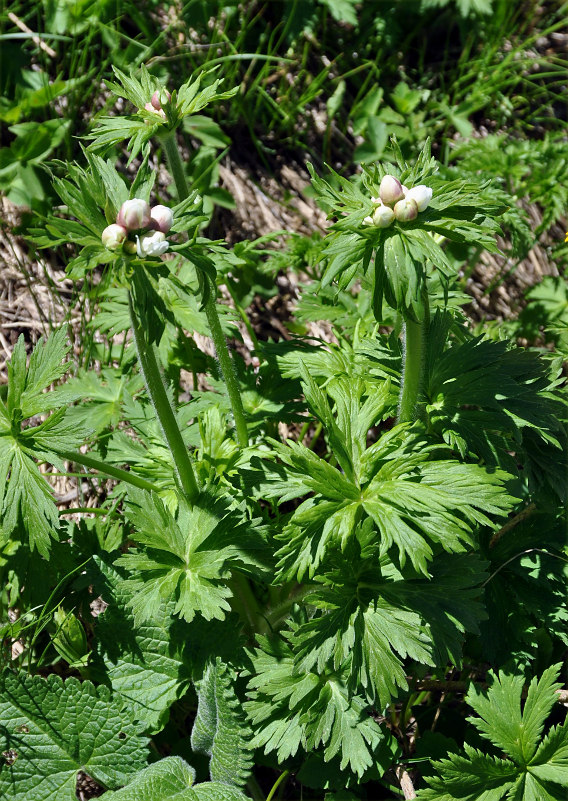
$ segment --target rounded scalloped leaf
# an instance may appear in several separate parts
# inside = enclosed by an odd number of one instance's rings
[[[148,739],[142,735],[141,724],[133,722],[131,711],[124,707],[123,703],[113,699],[110,691],[106,686],[95,687],[91,682],[70,678],[64,681],[59,676],[51,675],[46,678],[5,670],[0,679],[0,797],[12,801],[76,801],[76,787],[77,771],[82,770],[104,786],[112,788],[122,785],[146,764]]]

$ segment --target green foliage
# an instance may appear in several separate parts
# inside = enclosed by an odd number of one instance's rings
[[[416,0],[376,4],[341,0],[239,3],[235,0],[200,0],[164,7],[87,0],[71,3],[16,0],[9,13],[0,11],[0,117],[7,125],[0,152],[0,185],[12,202],[29,204],[13,227],[9,204],[1,238],[11,252],[2,309],[12,297],[14,259],[20,259],[43,319],[52,312],[27,265],[38,245],[51,291],[67,306],[68,283],[59,285],[59,267],[75,282],[68,306],[75,364],[67,381],[65,328],[35,347],[28,363],[24,339],[14,347],[6,385],[0,387],[0,661],[8,667],[0,681],[0,795],[19,801],[76,797],[86,772],[108,799],[151,801],[393,798],[411,778],[420,797],[450,801],[561,799],[567,787],[565,711],[554,700],[567,643],[566,458],[566,284],[562,220],[567,202],[566,143],[559,134],[565,78],[560,49],[565,22],[563,4],[537,3],[529,16],[507,0]],[[105,249],[100,236],[127,198],[168,205],[177,196],[165,259]],[[369,225],[384,174],[433,189],[432,201],[413,221]],[[516,299],[494,294],[538,240],[559,273],[530,288],[517,320]],[[488,252],[506,260],[481,301],[468,295]],[[300,190],[301,170],[305,152],[311,153],[313,185]],[[42,464],[55,466],[53,497]],[[313,198],[332,221],[324,232]],[[515,335],[546,349],[515,347]],[[261,205],[262,221],[248,202],[250,190]],[[489,326],[479,320],[480,310],[498,318]],[[10,350],[11,320],[0,345]],[[271,232],[248,241],[249,228]],[[277,233],[276,218],[295,230]]]
[[[115,788],[124,783],[143,766],[147,758],[146,739],[139,724],[134,724],[130,710],[124,709],[120,701],[113,700],[107,688],[69,678],[64,681],[54,674],[46,679],[5,670],[0,680],[0,745],[2,756],[0,767],[0,789],[4,798],[16,801],[42,798],[46,801],[74,801],[77,772],[82,769],[106,787]]]
[[[493,675],[493,681],[488,691],[484,693],[473,685],[465,699],[479,717],[470,717],[469,721],[477,728],[483,738],[495,745],[499,752],[505,754],[505,759],[486,754],[466,744],[465,755],[451,754],[449,759],[434,763],[439,775],[427,779],[430,788],[419,792],[418,798],[440,801],[451,801],[482,798],[488,801],[498,801],[502,798],[524,800],[543,798],[553,801],[563,799],[568,785],[568,767],[566,756],[568,745],[568,725],[554,725],[542,739],[545,722],[556,701],[556,690],[562,686],[556,683],[561,667],[556,665],[545,670],[541,678],[531,680],[522,710],[521,700],[524,683],[523,676]]]
[[[116,68],[113,70],[119,82],[107,81],[107,86],[116,96],[128,99],[137,109],[137,117],[102,117],[88,138],[94,139],[89,149],[102,153],[128,139],[127,148],[130,153],[129,163],[142,151],[147,150],[147,145],[152,137],[176,129],[183,118],[196,115],[207,107],[210,103],[232,97],[236,93],[237,87],[223,92],[218,90],[223,79],[211,80],[212,76],[211,72],[202,72],[180,86],[179,90],[172,92],[169,102],[166,98],[164,89],[156,79],[152,77],[146,68],[142,66],[139,80],[134,74],[128,75]],[[156,91],[162,94],[163,115],[152,107],[146,109]]]
[[[332,668],[345,674],[349,690],[363,695],[378,708],[385,708],[400,689],[407,689],[403,660],[408,657],[417,662],[430,665],[460,664],[464,630],[478,632],[478,621],[485,616],[480,600],[480,585],[485,576],[483,563],[468,555],[445,555],[436,559],[429,578],[412,579],[404,575],[385,559],[376,567],[377,556],[370,544],[369,534],[363,550],[368,559],[351,562],[358,567],[348,572],[337,558],[334,570],[318,578],[324,586],[307,594],[304,600],[318,611],[306,622],[295,628],[291,640],[296,650],[295,662],[300,671],[315,670],[321,674]]]
[[[284,501],[312,493],[295,511],[278,539],[286,541],[280,552],[279,572],[285,578],[313,576],[331,548],[345,550],[349,542],[356,539],[358,526],[368,520],[373,524],[375,542],[380,542],[381,554],[397,550],[401,567],[409,559],[415,570],[427,574],[427,566],[438,546],[449,552],[464,551],[475,525],[493,525],[488,515],[505,516],[516,501],[504,488],[509,476],[503,472],[441,458],[436,454],[437,448],[418,430],[409,429],[407,424],[396,426],[369,448],[364,447],[367,430],[384,414],[389,385],[384,383],[382,394],[374,394],[364,401],[365,383],[337,378],[328,383],[326,391],[336,404],[336,417],[332,412],[328,397],[311,378],[306,377],[305,393],[307,401],[325,427],[340,469],[333,467],[300,443],[290,442],[285,446],[273,442],[274,449],[287,469],[266,463],[249,477],[259,495]]]
[[[246,797],[241,791],[220,782],[209,782],[194,784],[195,772],[182,758],[173,756],[165,758],[149,766],[140,772],[126,787],[121,790],[105,793],[103,797],[109,801],[217,801],[221,798],[225,801],[246,801]]]
[[[376,761],[380,762],[391,753],[388,743],[390,735],[373,720],[363,699],[358,696],[349,696],[342,672],[330,670],[321,675],[311,671],[295,671],[292,651],[284,642],[259,638],[262,647],[252,655],[255,674],[249,682],[251,700],[244,705],[255,730],[252,746],[265,748],[265,752],[276,751],[279,762],[297,753],[300,747],[308,751],[322,746],[325,760],[329,761],[338,754],[341,758],[341,769],[348,767],[359,776]]]
[[[223,619],[230,608],[228,601],[232,594],[226,583],[232,568],[260,566],[264,545],[261,538],[236,513],[230,512],[222,501],[205,496],[192,508],[181,500],[177,520],[156,495],[132,487],[128,492],[127,515],[136,530],[135,538],[142,547],[131,550],[117,560],[116,564],[132,572],[126,583],[132,595],[128,603],[134,614],[135,624],[156,619],[164,602],[173,597],[175,601],[174,613],[191,622],[198,611],[206,620]]]
[[[397,166],[386,168],[382,165],[364,168],[361,179],[356,184],[331,171],[332,183],[316,176],[312,168],[312,183],[320,200],[329,210],[329,216],[339,218],[332,226],[323,252],[328,262],[321,282],[324,287],[337,278],[340,289],[346,289],[356,276],[369,270],[372,259],[373,308],[377,319],[381,319],[383,298],[392,307],[422,321],[424,314],[422,291],[425,264],[431,262],[447,281],[455,270],[439,243],[442,238],[463,245],[471,242],[489,251],[496,252],[495,235],[499,229],[494,217],[506,210],[488,189],[488,182],[442,180],[438,175],[435,160],[431,158],[429,144],[425,145],[413,166],[406,163],[395,140],[393,149]],[[411,222],[395,222],[387,228],[365,227],[363,222],[376,208],[371,199],[379,195],[380,181],[385,174],[393,175],[410,188],[425,183],[433,190],[430,205]]]
[[[22,524],[29,538],[30,546],[37,549],[43,557],[48,557],[51,538],[57,538],[58,516],[48,483],[35,464],[37,459],[50,462],[64,469],[57,451],[70,449],[80,444],[88,430],[72,424],[66,414],[65,401],[55,393],[44,393],[45,389],[64,375],[68,368],[63,361],[68,351],[65,328],[61,328],[45,341],[40,337],[27,366],[24,340],[22,335],[13,351],[8,370],[8,387],[5,402],[0,398],[0,515],[1,529],[5,538]],[[31,426],[27,421],[40,415],[47,415],[42,422]]]
[[[195,753],[205,754],[210,757],[209,767],[211,781],[239,787],[244,786],[252,768],[252,753],[249,743],[251,734],[232,685],[232,678],[226,666],[218,659],[208,664],[202,678],[197,685],[198,703],[197,712],[191,735],[191,746]]]
[[[129,605],[131,594],[123,572],[97,558],[97,563],[105,579],[102,597],[109,605],[96,621],[96,652],[98,659],[91,668],[92,674],[110,684],[114,693],[123,697],[138,718],[149,731],[161,730],[167,721],[170,705],[187,691],[192,678],[190,657],[192,632],[189,626],[173,617],[174,604],[171,600],[161,605],[153,621],[136,625]]]

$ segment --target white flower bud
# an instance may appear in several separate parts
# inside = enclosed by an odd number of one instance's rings
[[[389,175],[385,175],[381,181],[379,192],[381,201],[386,205],[392,205],[403,198],[402,186],[399,180],[393,176]]]
[[[385,228],[391,224],[395,217],[394,211],[389,206],[383,205],[379,205],[375,210],[372,216],[373,223],[376,227]]]
[[[145,104],[144,109],[149,112],[155,115],[159,116],[164,120],[166,120],[166,115],[163,109],[157,109],[153,106],[151,102]],[[151,124],[148,120],[147,123]]]
[[[161,231],[162,233],[167,234],[173,223],[173,214],[170,208],[163,205],[158,205],[151,208],[151,217],[150,226],[155,230]]]
[[[149,226],[151,217],[149,204],[145,201],[138,198],[134,198],[123,203],[115,222],[130,231],[138,230]]]
[[[137,247],[137,255],[141,258],[148,256],[159,256],[165,253],[169,249],[169,244],[163,232],[159,231],[155,231],[155,232],[136,237]]]
[[[154,110],[158,111],[162,110],[161,97],[162,93],[166,96],[168,101],[172,100],[171,99],[171,95],[164,87],[160,90],[156,90],[152,96],[151,101],[151,105]]]
[[[118,249],[124,242],[127,236],[127,231],[123,226],[116,224],[111,224],[103,230],[101,237],[103,245],[108,249],[113,251]]]
[[[418,185],[407,191],[406,196],[407,201],[410,199],[415,201],[419,212],[424,211],[428,206],[431,200],[433,192],[432,189],[424,185]]]
[[[374,224],[372,216],[368,216],[363,219],[363,225],[370,226],[374,226]]]
[[[413,199],[405,198],[396,203],[394,210],[394,214],[397,220],[402,221],[410,221],[416,219],[418,212],[418,207],[416,203]]]

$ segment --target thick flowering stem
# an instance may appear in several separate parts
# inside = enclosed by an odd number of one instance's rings
[[[423,292],[424,312],[424,318],[420,323],[410,319],[405,320],[403,328],[403,363],[402,378],[399,399],[397,422],[412,422],[420,417],[419,400],[423,381],[426,341],[429,322],[429,313],[427,292],[425,288]]]
[[[129,291],[129,310],[132,329],[140,366],[144,377],[148,393],[173,459],[179,484],[189,501],[193,503],[199,494],[199,490],[187,448],[184,442],[164,385],[164,381],[157,362],[154,347],[146,338],[137,318],[132,295]]]
[[[205,308],[206,315],[223,377],[228,393],[234,418],[238,442],[241,448],[248,444],[248,434],[242,401],[234,367],[221,326],[216,305],[216,287],[211,281],[209,296]],[[189,190],[175,136],[175,132],[171,132],[161,138],[170,170],[174,180],[180,201],[188,197]]]

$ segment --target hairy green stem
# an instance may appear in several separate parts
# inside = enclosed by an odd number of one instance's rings
[[[221,369],[226,385],[232,408],[239,446],[244,447],[248,444],[248,434],[240,392],[235,371],[221,326],[215,302],[215,289],[211,283],[209,298],[205,306],[205,311]]]
[[[107,476],[140,488],[152,491],[158,491],[158,487],[154,484],[128,471],[121,469],[89,456],[80,452],[66,451],[56,451],[59,456],[67,461],[76,463],[95,470]]]
[[[422,380],[423,362],[423,339],[424,335],[423,324],[408,319],[403,326],[403,370],[401,388],[399,398],[398,423],[413,422],[417,416],[417,404]]]
[[[419,400],[423,382],[426,345],[426,340],[429,324],[428,295],[425,287],[423,293],[424,313],[424,318],[420,323],[410,319],[405,320],[403,328],[403,365],[401,386],[400,390],[397,421],[401,423],[414,421],[420,417]]]
[[[270,629],[263,615],[257,600],[246,577],[238,572],[234,572],[227,583],[233,594],[233,608],[240,616],[246,628],[253,637],[256,633],[265,634],[269,633]]]
[[[205,310],[212,337],[222,373],[227,389],[234,418],[238,442],[241,448],[248,444],[248,434],[242,401],[235,371],[221,326],[216,305],[217,288],[211,282],[209,286],[210,291]],[[183,200],[189,196],[189,189],[186,179],[183,166],[176,139],[175,132],[172,132],[161,138],[170,170],[176,186],[179,201]]]
[[[128,295],[131,325],[140,365],[145,381],[148,393],[173,459],[179,484],[190,502],[194,502],[199,494],[199,490],[187,448],[183,439],[171,405],[167,395],[162,375],[158,366],[153,344],[147,341],[138,321],[135,310],[131,291]]]

